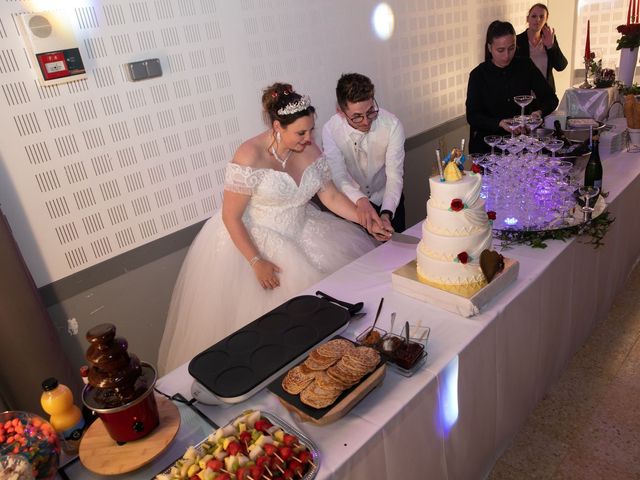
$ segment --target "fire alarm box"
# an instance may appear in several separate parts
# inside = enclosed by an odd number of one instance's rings
[[[18,22],[25,44],[30,55],[40,84],[45,85],[52,85],[86,78],[86,71],[80,53],[75,35],[69,21],[60,12],[41,12],[32,14],[25,14],[18,16]]]

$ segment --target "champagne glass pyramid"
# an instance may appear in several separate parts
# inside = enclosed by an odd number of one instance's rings
[[[518,95],[514,97],[514,99],[515,103],[519,105],[521,108],[521,115],[524,116],[525,114],[525,107],[530,104],[533,100],[533,96],[531,95]]]

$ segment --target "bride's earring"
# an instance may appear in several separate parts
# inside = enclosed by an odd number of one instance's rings
[[[275,134],[275,142],[279,144],[281,140],[281,135],[280,131],[276,131]]]

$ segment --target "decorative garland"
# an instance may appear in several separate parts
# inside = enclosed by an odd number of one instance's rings
[[[494,231],[494,237],[501,241],[500,245],[502,249],[509,249],[516,245],[527,245],[533,248],[547,248],[546,240],[558,240],[565,241],[575,236],[586,237],[581,243],[591,244],[596,249],[604,245],[603,240],[610,226],[616,219],[611,216],[609,211],[605,211],[596,218],[582,224],[561,229],[553,230],[534,231],[522,230],[517,231],[513,230]]]

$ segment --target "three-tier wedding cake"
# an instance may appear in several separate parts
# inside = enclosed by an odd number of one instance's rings
[[[430,190],[430,197],[427,203],[427,216],[422,226],[422,238],[417,248],[417,269],[418,279],[425,284],[469,298],[488,283],[480,267],[480,254],[492,246],[492,230],[489,216],[485,210],[484,200],[480,196],[482,178],[480,174],[471,172],[454,172],[458,167],[451,161],[445,172],[446,181],[437,176],[429,178]]]

